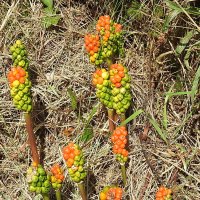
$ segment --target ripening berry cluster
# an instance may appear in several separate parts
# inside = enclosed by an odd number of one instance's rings
[[[113,107],[112,100],[111,87],[111,83],[109,79],[109,73],[104,69],[98,69],[94,72],[93,76],[93,80],[92,81],[94,86],[95,84],[97,91],[96,89],[96,94],[97,96],[100,100],[106,107],[111,108]]]
[[[121,126],[123,127],[117,127],[113,132],[112,137],[111,135],[111,140],[113,144],[113,153],[116,154],[116,159],[122,164],[124,164],[128,159],[128,152],[125,148],[127,143],[127,138],[126,140],[127,135],[127,131],[125,127]]]
[[[28,69],[29,63],[28,59],[27,58],[27,52],[23,43],[19,40],[17,40],[14,45],[10,47],[10,51],[12,54],[13,66],[19,66],[25,69],[26,70]]]
[[[59,165],[57,164],[56,164],[51,168],[51,172],[52,174],[51,179],[52,187],[56,190],[60,189],[62,185],[62,183],[64,179],[63,171]]]
[[[130,77],[128,74],[128,70],[123,65],[119,64],[112,64],[109,73],[104,69],[98,69],[94,72],[92,80],[93,85],[96,87],[96,95],[105,106],[111,109],[115,109],[117,113],[118,114],[125,113],[128,108],[129,108],[131,100],[130,81]]]
[[[121,188],[120,187],[112,186],[106,186],[100,193],[100,200],[121,200],[122,198],[122,194],[123,192]]]
[[[110,78],[112,85],[113,104],[113,108],[116,110],[117,114],[125,113],[128,108],[129,108],[131,100],[130,82],[131,80],[130,75],[129,77],[127,68],[120,64],[112,64],[110,68]]]
[[[100,17],[96,25],[96,29],[98,33],[99,34],[93,35],[89,34],[85,36],[85,47],[90,57],[90,60],[92,64],[98,65],[102,64],[107,58],[111,58],[114,54],[124,54],[123,51],[122,27],[121,25],[113,22],[108,15],[106,15]]]
[[[84,157],[83,159],[83,154],[79,146],[78,145],[71,142],[67,146],[63,148],[63,156],[66,162],[66,164],[68,168],[68,172],[70,176],[73,181],[78,183],[82,181],[86,176],[87,175],[83,167],[85,162]]]
[[[17,109],[22,110],[28,112],[30,112],[32,108],[32,104],[31,97],[30,93],[31,83],[28,78],[28,74],[23,68],[18,66],[19,67],[13,67],[8,74],[7,77],[9,81],[11,91],[11,95],[13,99],[13,102]]]
[[[158,190],[156,194],[156,200],[172,200],[172,190],[164,187],[165,186],[161,186]]]
[[[46,172],[41,165],[37,165],[39,166],[31,166],[27,171],[27,181],[29,185],[29,191],[34,192],[36,192],[38,194],[45,194],[49,193],[51,186],[50,179],[50,175],[46,175],[48,174]]]

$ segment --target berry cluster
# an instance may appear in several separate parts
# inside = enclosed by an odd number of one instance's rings
[[[118,53],[123,54],[123,49],[122,30],[121,32],[122,27],[121,25],[113,22],[110,18],[111,17],[107,15],[105,16],[101,16],[98,21],[96,27],[96,29],[99,35],[91,35],[89,34],[85,36],[85,47],[90,57],[90,61],[96,65],[99,65],[103,63],[107,58],[111,58],[112,57],[114,53]]]
[[[158,190],[156,194],[156,200],[172,200],[172,193],[171,189],[168,189],[162,186],[158,189]]]
[[[121,200],[122,198],[122,189],[120,187],[110,186],[106,186],[100,193],[100,200]]]
[[[40,165],[36,166],[30,167],[29,168],[27,171],[27,181],[29,185],[29,190],[32,192],[36,192],[38,194],[46,194],[50,191],[51,185],[50,180],[50,176],[46,174],[46,173],[42,166]]]
[[[96,35],[89,34],[85,36],[85,47],[88,53],[89,53],[90,59],[90,60],[92,63],[96,63],[98,65],[103,63],[103,61],[104,60],[100,59],[99,54],[99,50],[100,44],[99,37],[100,36]]]
[[[29,65],[29,63],[27,57],[27,52],[25,48],[25,47],[20,40],[17,40],[14,45],[10,47],[10,51],[12,54],[13,65],[15,66],[19,66],[25,69],[26,71]]]
[[[109,73],[104,69],[97,69],[93,75],[93,79],[92,81],[94,85],[95,85],[97,89],[96,94],[99,99],[100,97],[100,100],[106,107],[111,108],[112,108],[112,101],[111,86],[109,78]]]
[[[130,85],[130,81],[131,81],[130,77],[128,74],[128,70],[123,65],[119,64],[112,64],[110,68],[110,78],[112,85],[113,104],[113,108],[116,110],[117,114],[125,113],[128,108],[129,108],[131,99]]]
[[[86,176],[87,175],[83,167],[83,166],[85,162],[84,157],[83,159],[83,154],[79,146],[78,145],[71,142],[67,146],[63,148],[63,156],[66,162],[68,169],[69,174],[71,178],[73,181],[78,183],[82,181]]]
[[[19,67],[13,67],[7,76],[10,84],[11,90],[11,95],[13,99],[14,105],[15,105],[17,109],[22,110],[28,112],[30,112],[32,108],[32,104],[31,97],[30,93],[31,83],[28,78],[28,74],[23,68],[18,66]]]
[[[64,179],[63,171],[59,165],[57,164],[55,164],[51,169],[52,174],[51,179],[52,187],[56,190],[60,189],[62,185],[62,183]]]
[[[127,142],[126,135],[127,137],[127,132],[125,127],[117,127],[114,131],[111,137],[111,140],[113,144],[113,153],[116,154],[116,159],[122,164],[124,164],[128,159],[128,152],[125,148]]]

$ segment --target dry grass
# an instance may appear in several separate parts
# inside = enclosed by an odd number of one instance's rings
[[[15,200],[36,199],[40,196],[35,197],[27,191],[26,176],[26,170],[31,161],[30,156],[30,151],[26,143],[25,123],[22,114],[13,107],[6,78],[6,74],[9,69],[10,57],[7,49],[16,39],[21,38],[25,44],[29,53],[30,63],[30,69],[32,74],[34,109],[33,115],[37,139],[46,170],[57,161],[63,164],[61,149],[70,139],[76,141],[85,125],[78,119],[75,112],[71,111],[70,100],[67,94],[67,89],[71,87],[79,99],[80,111],[85,119],[87,118],[91,110],[98,101],[95,97],[95,92],[91,85],[91,75],[95,68],[89,63],[84,51],[83,40],[84,34],[93,30],[94,23],[98,16],[108,9],[111,3],[107,0],[103,8],[97,6],[99,12],[95,13],[89,10],[91,2],[83,3],[56,1],[56,7],[60,10],[62,19],[58,26],[46,30],[41,27],[41,4],[37,1],[16,1],[10,4],[6,1],[0,1],[0,51],[0,66],[4,66],[0,72],[0,200]],[[171,86],[176,84],[179,76],[182,91],[190,91],[195,72],[199,64],[199,58],[195,57],[191,70],[187,71],[182,66],[182,60],[178,61],[169,60],[161,65],[155,62],[156,57],[162,52],[156,44],[156,40],[148,36],[147,28],[153,28],[153,19],[150,14],[146,14],[147,21],[141,26],[143,30],[139,29],[137,24],[135,30],[131,25],[131,19],[125,19],[125,28],[131,36],[126,36],[126,55],[123,61],[129,69],[132,80],[133,106],[129,114],[139,109],[143,109],[147,115],[142,114],[135,120],[128,124],[130,151],[130,157],[127,167],[128,182],[124,199],[137,200],[149,200],[153,199],[158,186],[159,182],[174,188],[176,199],[195,200],[200,199],[200,158],[199,115],[198,111],[186,121],[182,120],[191,112],[191,101],[189,96],[180,96],[171,98],[167,106],[168,118],[168,125],[167,132],[169,140],[169,145],[165,144],[159,137],[155,129],[150,127],[147,141],[143,142],[143,148],[154,169],[152,172],[143,154],[139,136],[148,122],[148,115],[154,117],[161,125],[165,95]],[[106,135],[108,128],[108,124],[105,110],[100,106],[91,123],[94,130],[94,136],[90,142],[83,147],[87,161],[88,171],[87,184],[89,200],[98,200],[98,194],[102,187],[109,184],[121,184],[120,169],[110,150],[111,146]],[[76,188],[65,173],[66,177],[63,188],[63,197],[75,200],[80,199]],[[66,136],[63,131],[73,126],[72,136]],[[177,178],[175,182],[171,181],[171,177],[178,168]],[[175,48],[175,43],[166,43],[168,50]],[[180,37],[172,35],[171,41]],[[173,69],[179,65],[178,71]],[[189,162],[186,168],[185,162]],[[119,19],[122,14],[120,10]],[[180,126],[180,130],[176,131]]]

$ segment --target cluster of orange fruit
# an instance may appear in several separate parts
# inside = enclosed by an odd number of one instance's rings
[[[128,151],[125,148],[127,141],[126,137],[127,135],[127,131],[125,127],[124,126],[120,127],[117,127],[113,132],[112,137],[111,135],[111,140],[114,145],[113,146],[113,150],[114,154],[117,154],[117,160],[119,160],[121,164],[122,163],[126,162],[128,158],[127,159],[128,155]]]
[[[51,171],[53,175],[52,177],[54,177],[58,180],[60,181],[58,182],[62,182],[64,179],[63,171],[59,165],[58,164],[54,164],[56,165],[52,166]]]
[[[97,22],[96,26],[96,30],[100,32],[102,30],[110,30],[110,16],[108,15],[104,15],[106,16],[100,16],[98,21]]]
[[[163,186],[161,186],[158,190],[156,194],[156,200],[172,200],[172,190],[167,188]]]
[[[115,86],[116,87],[118,88],[121,87],[122,83],[121,85],[122,78],[125,76],[124,67],[120,64],[112,64],[110,67],[110,79],[111,81]]]
[[[63,149],[63,156],[66,161],[67,166],[70,168],[73,166],[74,162],[74,160],[75,156],[79,156],[81,152],[79,151],[81,150],[76,149],[74,145],[76,145],[72,142],[70,143],[65,147]]]
[[[100,69],[98,69],[93,73],[93,77],[92,82],[95,87],[98,83],[99,85],[103,84],[104,78],[103,80],[102,74],[102,70]]]
[[[85,47],[87,51],[90,55],[91,56],[92,56],[96,53],[98,52],[100,44],[99,40],[99,36],[97,35],[88,34],[86,35],[85,36]]]
[[[25,81],[26,71],[21,67],[13,67],[9,73],[8,73],[7,77],[12,88],[12,83],[17,80],[18,81],[23,84]]]
[[[100,196],[100,200],[121,200],[122,198],[122,192],[123,192],[121,188],[119,187],[114,187],[106,186],[108,187],[103,187],[105,188],[101,191]]]

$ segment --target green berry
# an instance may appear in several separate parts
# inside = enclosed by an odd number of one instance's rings
[[[38,176],[34,175],[32,178],[33,183],[34,182],[38,182]]]

